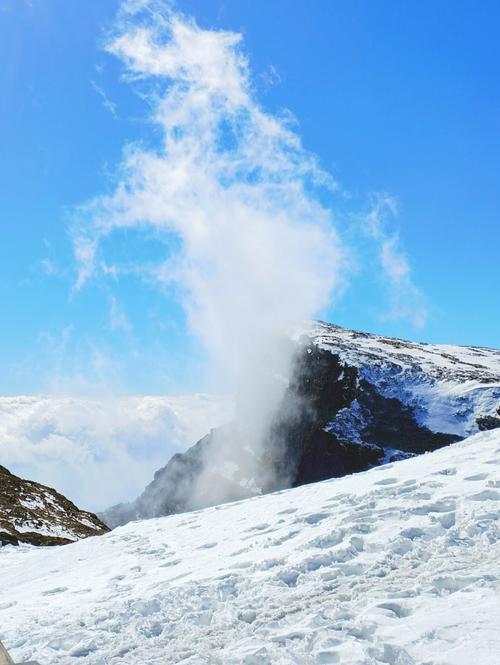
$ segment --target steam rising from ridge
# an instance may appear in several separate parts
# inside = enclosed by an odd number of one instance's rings
[[[85,209],[74,239],[79,268],[78,287],[99,268],[120,272],[120,266],[110,266],[102,252],[102,239],[118,230],[130,228],[152,230],[169,249],[165,261],[154,268],[153,275],[165,287],[174,287],[186,312],[189,328],[204,343],[212,368],[239,397],[241,433],[232,432],[219,447],[222,460],[225,445],[252,451],[252,459],[258,458],[260,442],[286,386],[291,360],[291,346],[282,342],[295,322],[314,317],[329,301],[340,280],[343,253],[328,210],[322,206],[315,192],[318,187],[335,187],[330,178],[319,169],[314,158],[303,149],[287,118],[266,113],[255,99],[248,63],[240,48],[240,34],[203,29],[162,3],[127,2],[122,8],[117,32],[107,49],[123,61],[129,77],[151,80],[157,86],[149,98],[162,139],[154,150],[128,146],[114,194],[96,199]],[[249,456],[242,452],[241,463]]]

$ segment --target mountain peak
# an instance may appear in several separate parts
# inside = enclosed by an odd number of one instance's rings
[[[113,526],[135,519],[169,514],[344,475],[440,448],[483,430],[500,426],[500,350],[418,343],[359,332],[323,322],[311,322],[291,336],[296,346],[288,386],[273,418],[257,459],[246,460],[246,469],[242,468],[242,451],[247,458],[253,453],[245,439],[245,426],[236,418],[231,424],[214,430],[183,454],[177,454],[161,469],[136,501],[112,507],[102,515],[105,522]],[[200,494],[197,488],[202,473],[204,492]],[[229,441],[221,457],[220,440]]]

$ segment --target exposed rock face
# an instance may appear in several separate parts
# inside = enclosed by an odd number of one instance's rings
[[[493,429],[500,428],[500,417],[497,416],[488,415],[484,416],[479,416],[476,420],[476,422],[480,431],[484,431]],[[500,416],[500,409],[497,409],[497,412]]]
[[[293,376],[281,409],[277,416],[279,425],[282,455],[289,467],[287,486],[294,486],[360,471],[381,463],[386,459],[387,451],[395,458],[432,450],[459,440],[460,436],[432,431],[417,423],[412,409],[395,398],[384,397],[370,382],[362,378],[359,368],[342,362],[341,357],[311,343],[297,358]],[[358,428],[355,437],[348,429],[344,431],[341,425],[342,419],[352,408],[356,413]],[[287,412],[296,401],[297,394],[306,406],[294,417]],[[278,478],[283,478],[279,463],[274,462]],[[270,443],[277,438],[271,431]]]
[[[357,472],[376,465],[433,450],[457,441],[479,430],[497,426],[496,410],[500,402],[500,352],[486,349],[418,344],[351,331],[323,323],[312,323],[306,338],[297,339],[297,351],[289,385],[263,444],[261,468],[265,470],[257,487],[237,471],[238,459],[228,456],[223,465],[214,463],[210,454],[219,436],[231,437],[231,425],[214,430],[183,454],[176,454],[165,467],[157,471],[152,482],[135,502],[116,506],[103,513],[103,520],[113,527],[133,519],[170,514],[203,506],[190,503],[199,477],[211,463],[210,482],[220,500],[238,500],[256,492],[266,492]]]
[[[4,467],[0,465],[0,545],[26,543],[37,545],[55,545],[66,544],[89,536],[100,535],[109,531],[108,527],[92,513],[80,510],[70,501],[54,490],[39,483],[24,480],[12,474]]]

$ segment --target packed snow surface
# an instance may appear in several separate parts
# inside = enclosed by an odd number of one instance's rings
[[[0,550],[0,638],[18,660],[36,658],[41,664],[194,664],[259,665],[335,663],[366,665],[385,663],[392,665],[498,665],[500,652],[500,544],[499,535],[500,497],[500,430],[491,430],[432,453],[372,469],[367,472],[190,513],[131,523],[106,535],[58,548],[5,547]]]

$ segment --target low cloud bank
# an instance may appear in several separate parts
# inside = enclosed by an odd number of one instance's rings
[[[121,501],[128,501],[136,497],[150,480],[155,470],[166,463],[173,454],[184,450],[213,428],[225,423],[233,416],[233,400],[224,396],[192,395],[193,396],[163,397],[150,396],[96,399],[90,398],[36,396],[0,398],[0,463],[17,475],[54,487],[82,508],[97,511]]]

